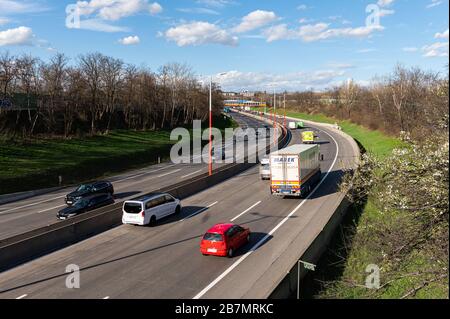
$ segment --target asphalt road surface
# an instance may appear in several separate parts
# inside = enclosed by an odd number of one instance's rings
[[[0,240],[19,234],[52,224],[57,223],[56,215],[58,211],[66,206],[64,200],[65,195],[75,189],[74,187],[68,187],[57,191],[19,201],[13,202],[8,204],[0,205]],[[135,197],[152,191],[159,188],[171,185],[204,173],[208,171],[207,164],[183,164],[163,163],[159,165],[155,165],[109,178],[105,178],[113,183],[115,190],[115,197],[116,201],[121,201]],[[255,119],[244,116],[237,113],[233,113],[234,119],[242,126],[257,128],[262,126],[262,122]],[[214,164],[214,167],[219,167],[224,164]]]
[[[307,199],[293,199],[273,197],[270,193],[270,181],[260,181],[257,166],[216,186],[183,200],[183,209],[181,216],[173,217],[161,221],[153,228],[123,225],[71,246],[35,260],[0,274],[0,298],[216,298],[267,298],[268,287],[273,287],[275,276],[270,273],[293,266],[281,264],[280,255],[299,248],[290,244],[300,236],[306,242],[322,230],[325,213],[333,209],[339,196],[337,187],[344,170],[354,165],[357,151],[348,139],[332,129],[321,127],[319,133],[319,142],[324,158],[322,165],[323,178],[321,183]],[[251,242],[237,252],[233,258],[207,257],[200,255],[199,244],[202,236],[214,223],[231,221],[248,227],[252,230]],[[80,289],[66,289],[66,266],[74,264],[80,267]],[[291,144],[300,143],[299,132],[293,131]]]

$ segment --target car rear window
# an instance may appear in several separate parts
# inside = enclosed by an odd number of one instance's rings
[[[208,241],[217,242],[223,241],[223,238],[221,234],[210,233],[206,233],[203,239]]]
[[[142,210],[142,205],[139,203],[125,203],[124,207],[124,211],[127,213],[132,214],[137,214],[141,212]]]

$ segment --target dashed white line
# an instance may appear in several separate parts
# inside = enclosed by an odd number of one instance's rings
[[[261,203],[261,201],[259,201],[253,205],[238,215],[232,219],[230,221],[232,222],[239,218],[240,217],[248,212],[255,207]]]
[[[186,217],[179,221],[181,222],[194,216],[199,214],[204,211],[207,210],[207,209],[212,207],[218,203],[218,201],[215,202],[197,211]]]
[[[179,169],[163,174],[159,175],[158,178],[167,176],[178,172],[182,170],[180,169]]]
[[[234,269],[256,250],[285,223],[290,219],[319,188],[329,175],[331,171],[334,167],[338,158],[339,152],[339,146],[337,142],[331,135],[324,131],[328,135],[332,138],[336,146],[336,155],[332,164],[326,174],[314,189],[298,206],[294,208],[288,216],[287,216],[278,224],[265,236],[252,247],[246,254],[241,257],[228,268],[205,288],[192,298],[195,299],[199,299],[203,296]]]
[[[42,213],[55,209],[60,208],[65,206],[67,205],[62,204],[64,205],[61,205],[50,208],[44,210],[38,211],[38,213]]]
[[[103,299],[105,300],[111,298],[109,296],[105,296]]]
[[[201,169],[199,170],[198,170],[189,174],[182,176],[179,178],[183,179],[196,174],[202,171],[202,169]]]
[[[28,296],[27,294],[24,294],[20,296],[15,299],[22,299]]]
[[[16,207],[3,211],[0,212],[0,215],[5,213],[20,209],[33,206],[36,205],[47,202],[57,199],[63,198],[66,196],[58,196],[53,198],[41,201],[32,203],[22,206]]]

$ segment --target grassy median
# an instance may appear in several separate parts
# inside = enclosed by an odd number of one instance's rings
[[[137,168],[157,162],[159,157],[162,161],[167,159],[174,141],[170,141],[170,131],[166,130],[156,131],[139,131],[117,130],[105,135],[100,135],[91,137],[66,139],[58,138],[42,138],[30,140],[14,140],[0,137],[0,194],[4,194],[41,188],[59,186],[59,176],[62,176],[63,184],[77,183],[81,181],[107,176],[115,173]],[[215,120],[215,126],[221,129],[236,126],[234,121],[220,117]]]

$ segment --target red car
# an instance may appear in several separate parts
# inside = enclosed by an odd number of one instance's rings
[[[200,246],[200,250],[203,255],[225,256],[232,257],[235,251],[250,241],[250,231],[248,228],[244,228],[238,225],[226,223],[216,225],[207,231],[202,240]]]

